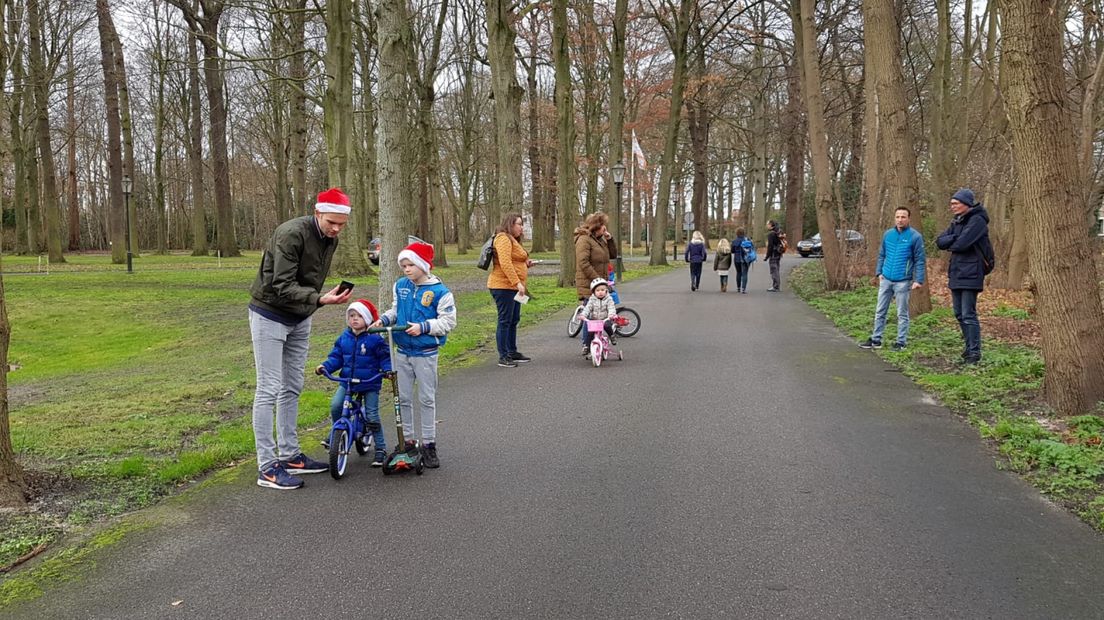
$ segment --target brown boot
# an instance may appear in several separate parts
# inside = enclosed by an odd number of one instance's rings
[[[727,284],[722,284],[721,287],[721,292],[723,293],[727,292]]]

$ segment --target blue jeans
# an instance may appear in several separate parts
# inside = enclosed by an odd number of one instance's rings
[[[386,451],[386,443],[382,428],[379,410],[379,391],[371,391],[357,394],[354,398],[363,397],[363,407],[365,418],[373,427],[370,431],[377,451]],[[330,404],[331,420],[335,422],[341,418],[346,391],[345,385],[338,385]]]
[[[734,262],[733,267],[736,271],[736,285],[737,289],[742,291],[746,290],[747,286],[748,277],[750,269],[750,264],[743,262]]]
[[[885,328],[891,297],[896,299],[897,313],[897,337],[896,342],[902,345],[906,344],[910,324],[909,307],[909,299],[912,284],[912,280],[896,281],[891,281],[883,277],[880,280],[875,316],[874,327],[871,339],[876,342],[881,342]]]
[[[511,289],[489,289],[497,307],[498,317],[496,332],[496,345],[500,359],[517,352],[517,327],[520,321],[521,309],[521,304],[513,299],[518,291]]]
[[[981,357],[981,339],[980,324],[977,317],[976,306],[979,290],[951,289],[954,314],[959,323],[965,343],[964,357]]]

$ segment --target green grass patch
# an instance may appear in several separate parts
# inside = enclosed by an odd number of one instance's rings
[[[254,444],[251,423],[254,371],[246,306],[260,253],[250,252],[235,260],[181,255],[140,257],[131,275],[104,254],[67,255],[67,264],[50,266],[50,274],[36,274],[37,257],[3,257],[5,302],[11,323],[9,390],[12,442],[21,462],[39,481],[37,513],[0,514],[0,567],[6,566],[38,546],[56,540],[60,533],[151,505],[185,485],[226,464],[253,460]],[[487,273],[468,264],[436,270],[457,293],[459,323],[441,352],[442,372],[479,361],[481,352],[493,348],[497,310],[485,287]],[[557,288],[554,276],[538,276],[529,282],[534,298],[523,310],[522,326],[531,325],[576,302],[574,288]],[[300,427],[320,429],[327,424],[332,384],[309,373],[300,405]],[[343,308],[325,307],[315,315],[309,364],[321,362],[344,325]],[[671,269],[626,262],[625,281]],[[355,278],[359,294],[375,299],[379,281],[374,276]],[[0,600],[23,587],[8,576]]]
[[[911,321],[908,347],[904,352],[880,351],[882,356],[935,395],[950,409],[964,416],[978,429],[981,436],[994,442],[1004,459],[1002,465],[1017,471],[1051,497],[1062,503],[1098,529],[1104,531],[1104,412],[1066,419],[1054,419],[1042,401],[1044,365],[1038,349],[986,339],[983,362],[973,367],[956,364],[963,345],[959,328],[950,308],[938,307]],[[872,326],[877,290],[868,284],[842,293],[826,291],[822,262],[808,262],[790,272],[790,284],[802,299],[828,316],[840,330],[857,340],[867,337]],[[1030,318],[1026,310],[1001,304],[993,315],[1022,320]],[[891,305],[886,327],[891,333],[895,324],[895,308]]]

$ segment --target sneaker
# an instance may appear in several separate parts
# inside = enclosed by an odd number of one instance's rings
[[[304,484],[302,480],[291,475],[287,472],[279,461],[277,461],[260,471],[257,480],[258,486],[282,490],[289,490],[301,488]]]
[[[376,450],[373,460],[371,464],[372,467],[382,467],[386,461],[387,455],[385,450]]]
[[[772,286],[773,287],[768,288],[767,291],[769,293],[777,293],[778,291],[778,289],[777,289]]]
[[[300,475],[305,474],[310,474],[323,473],[329,470],[328,464],[312,459],[301,453],[290,459],[281,461],[281,465],[289,472]]]
[[[962,360],[962,364],[967,365],[976,365],[980,363],[981,359],[981,355],[965,355]]]
[[[905,350],[907,345],[905,343],[895,342],[891,347],[892,351],[899,352]]]
[[[589,356],[589,347],[588,345],[584,345],[582,349],[582,354],[585,358]]]
[[[517,362],[512,359],[508,357],[501,357],[498,361],[497,365],[500,367],[509,368],[513,368],[518,366]]]
[[[509,358],[518,363],[527,363],[531,361],[531,358],[522,354],[516,351],[510,354],[509,353]]]
[[[406,440],[404,445],[405,453],[414,453],[418,452],[418,447],[417,442],[410,440]]]
[[[439,468],[440,465],[435,446],[435,442],[428,442],[423,445],[421,451],[423,458],[424,466],[427,468]]]
[[[868,338],[868,340],[860,344],[860,348],[867,349],[882,349],[882,342],[878,341]]]

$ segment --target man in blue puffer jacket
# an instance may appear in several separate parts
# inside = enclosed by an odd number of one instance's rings
[[[868,349],[881,348],[883,335],[891,296],[896,299],[898,320],[897,337],[892,350],[899,351],[906,347],[910,322],[909,311],[909,302],[911,290],[923,287],[926,271],[926,261],[922,235],[910,226],[911,211],[906,207],[899,207],[894,214],[895,226],[884,233],[879,253],[875,276],[879,288],[872,336],[859,346]]]
[[[954,314],[959,323],[965,343],[962,359],[964,364],[977,364],[981,358],[981,333],[976,308],[978,294],[983,290],[986,271],[983,248],[991,248],[988,231],[989,217],[983,205],[976,203],[972,190],[962,188],[955,193],[950,202],[950,209],[955,216],[946,231],[939,236],[936,241],[938,248],[952,252],[948,267],[948,287],[951,291]]]

